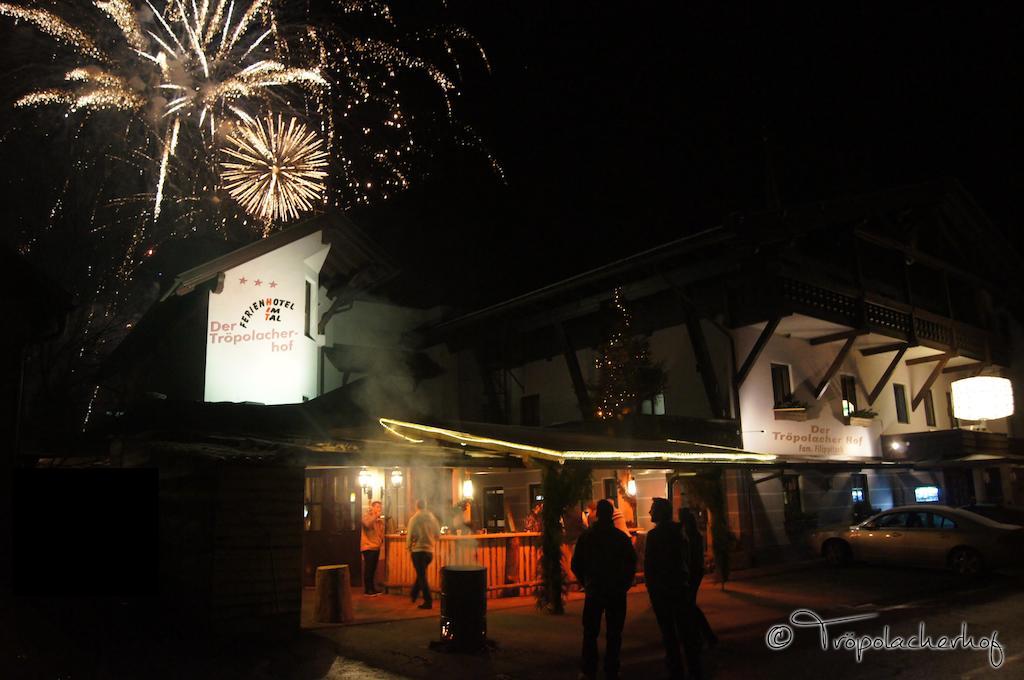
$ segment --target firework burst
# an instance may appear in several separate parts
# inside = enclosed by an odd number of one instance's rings
[[[232,160],[222,162],[222,176],[227,192],[250,214],[269,225],[274,221],[284,222],[298,217],[299,213],[310,211],[324,196],[327,160],[328,156],[318,135],[292,117],[286,127],[279,114],[276,121],[268,116],[265,123],[259,121],[239,123],[227,136],[227,144],[221,151]]]
[[[292,86],[311,92],[327,87],[316,63],[289,67],[279,57],[287,50],[280,39],[269,0],[254,0],[246,5],[234,0],[169,0],[160,11],[148,0],[137,6],[127,0],[94,1],[97,10],[92,33],[47,11],[0,3],[0,14],[31,23],[49,36],[70,47],[84,63],[66,72],[63,86],[30,91],[15,103],[21,107],[65,105],[69,112],[115,110],[136,114],[156,141],[158,164],[152,210],[154,219],[160,215],[172,156],[187,137],[191,153],[207,152],[218,144],[218,119],[253,121],[248,109],[268,110],[282,106],[273,91]],[[100,41],[112,28],[117,40]],[[182,125],[191,125],[195,134],[189,135]]]
[[[33,49],[31,61],[34,77],[15,98],[18,109],[60,111],[66,115],[36,120],[68,126],[70,180],[60,191],[95,195],[88,210],[90,230],[109,247],[123,248],[119,263],[96,268],[128,281],[150,250],[173,238],[199,233],[245,239],[251,225],[268,232],[264,214],[237,201],[237,184],[225,185],[224,150],[238,147],[226,138],[269,119],[300,120],[321,140],[327,162],[317,198],[291,204],[295,210],[275,213],[278,225],[298,210],[345,209],[391,198],[428,173],[435,145],[448,137],[486,152],[469,127],[456,122],[453,111],[463,70],[455,55],[483,56],[478,43],[462,28],[439,26],[414,34],[403,33],[389,7],[378,0],[323,0],[315,10],[307,4],[254,0],[54,0],[23,5],[0,2],[0,15],[35,28],[55,46],[45,60]],[[58,196],[49,224],[74,218]],[[39,243],[37,234],[26,234],[26,243]]]

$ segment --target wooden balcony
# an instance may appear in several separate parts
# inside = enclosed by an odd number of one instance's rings
[[[733,288],[730,303],[730,313],[733,327],[748,325],[794,314],[799,314],[889,337],[915,345],[919,345],[977,360],[1009,365],[1009,351],[1001,339],[985,330],[870,292],[863,293],[837,285],[826,285],[787,273],[743,281]]]

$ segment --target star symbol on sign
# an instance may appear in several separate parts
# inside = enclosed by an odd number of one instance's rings
[[[272,281],[269,283],[269,287],[273,288],[277,286],[278,284],[277,285],[276,281]]]
[[[254,285],[256,286],[260,286],[262,283],[263,282],[259,279],[257,279],[254,281]]]
[[[239,278],[239,284],[244,285],[247,281],[248,280],[244,277],[240,277],[242,278]]]

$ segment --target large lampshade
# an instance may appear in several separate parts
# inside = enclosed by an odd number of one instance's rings
[[[1002,418],[1012,415],[1014,411],[1013,391],[1010,381],[1006,378],[987,376],[977,376],[956,381],[951,384],[953,409],[955,418],[975,421]]]

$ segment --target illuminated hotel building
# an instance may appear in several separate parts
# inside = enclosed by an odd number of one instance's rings
[[[491,534],[523,529],[542,493],[540,463],[585,466],[592,472],[591,498],[612,497],[635,532],[644,533],[650,498],[671,493],[675,504],[703,507],[687,490],[689,476],[713,476],[722,486],[735,568],[809,556],[805,538],[813,527],[852,521],[868,512],[914,502],[1024,504],[1024,424],[1019,413],[978,423],[956,420],[952,383],[975,375],[1005,376],[1019,389],[1021,382],[1019,300],[1012,253],[956,184],[937,184],[777,212],[749,215],[621,260],[470,313],[401,303],[388,289],[400,274],[350,223],[315,220],[181,273],[109,364],[108,381],[137,415],[121,440],[125,461],[172,461],[192,440],[215,448],[220,461],[263,456],[302,508],[303,570],[307,583],[316,564],[358,563],[357,519],[369,501],[384,500],[389,533],[402,529],[416,498],[425,496],[445,524]],[[657,392],[638,396],[619,418],[596,418],[597,350],[615,327],[617,299],[630,311],[629,333],[641,337],[664,378]]]

